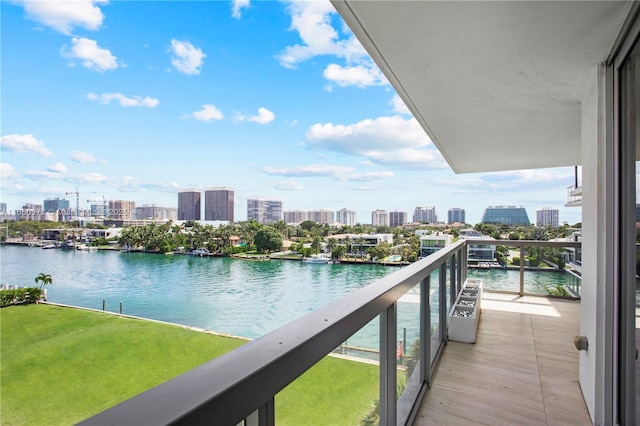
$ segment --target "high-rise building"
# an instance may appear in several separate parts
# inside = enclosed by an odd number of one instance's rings
[[[57,198],[50,198],[44,200],[43,205],[43,209],[47,212],[51,212],[53,213],[59,210],[69,210],[70,205],[69,200]]]
[[[283,202],[279,200],[272,200],[260,198],[255,199],[247,199],[247,221],[252,219],[265,224],[272,224],[277,222],[283,220]]]
[[[545,227],[549,226],[555,228],[559,226],[559,211],[560,210],[546,207],[536,210],[536,226],[541,227]]]
[[[428,223],[436,223],[438,222],[437,218],[436,209],[434,206],[424,207],[419,207],[419,206],[415,208],[413,215],[413,222]]]
[[[394,211],[389,213],[389,226],[394,227],[402,226],[403,225],[407,223],[407,216],[408,218],[407,212]]]
[[[109,200],[108,205],[108,218],[116,220],[132,220],[135,213],[135,202],[126,200]]]
[[[334,213],[333,211],[321,209],[322,210],[309,210],[309,220],[318,223],[329,224],[334,222]]]
[[[389,215],[387,211],[378,209],[379,210],[376,210],[372,211],[371,215],[372,219],[372,225],[375,226],[388,226],[389,224]]]
[[[164,207],[158,206],[154,204],[148,205],[149,204],[138,207],[135,208],[135,219],[140,220],[169,220],[173,221],[177,220],[178,215],[177,213],[177,209],[173,207]]]
[[[309,220],[309,215],[308,211],[304,210],[292,210],[290,211],[284,211],[283,215],[284,217],[284,222],[288,224],[298,224]]]
[[[486,223],[510,225],[520,225],[529,226],[530,222],[528,216],[524,207],[506,206],[490,206],[485,209],[481,222]]]
[[[205,188],[205,205],[204,214],[205,220],[234,222],[234,191],[232,188],[224,187]]]
[[[201,192],[197,189],[185,189],[178,192],[178,220],[200,220],[201,216]]]
[[[22,206],[22,209],[16,212],[16,220],[31,220],[36,221],[43,220],[44,213],[42,205],[30,203],[26,203],[26,204]]]
[[[461,208],[453,207],[455,208],[450,208],[448,211],[448,219],[447,223],[451,224],[456,223],[466,223],[465,212],[465,210]]]
[[[336,211],[336,222],[349,226],[355,226],[357,222],[357,216],[355,211],[344,208]]]

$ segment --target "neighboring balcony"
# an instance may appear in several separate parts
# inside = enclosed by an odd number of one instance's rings
[[[497,292],[492,291],[492,282],[486,282],[482,293],[476,343],[449,342],[448,335],[450,316],[470,273],[467,268],[468,241],[460,240],[367,286],[247,344],[89,419],[82,424],[172,424],[267,425],[278,424],[279,393],[328,356],[369,363],[377,374],[377,391],[361,406],[349,408],[365,413],[377,397],[377,409],[370,414],[382,425],[479,423],[486,424],[590,424],[578,383],[578,352],[573,346],[573,336],[579,333],[580,304],[577,299],[555,299],[530,295],[530,272],[525,271],[523,257],[513,283]],[[581,247],[578,242],[516,241],[481,240],[481,244],[514,246],[523,247]],[[363,334],[377,341],[375,349],[360,348]],[[315,401],[304,402],[302,396],[296,410],[304,413]],[[325,378],[333,385],[340,384],[345,372]],[[332,395],[328,391],[326,397],[330,402]]]
[[[565,203],[565,207],[578,207],[582,205],[582,185],[577,186],[573,185],[568,187],[567,188],[567,202]]]

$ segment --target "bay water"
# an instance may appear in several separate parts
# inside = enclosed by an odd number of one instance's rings
[[[4,245],[0,248],[0,284],[35,287],[34,279],[40,273],[50,274],[54,283],[47,286],[48,301],[94,309],[102,309],[104,301],[107,311],[119,312],[121,302],[124,314],[185,325],[252,339],[257,338],[376,280],[396,271],[398,267],[376,265],[312,264],[288,260],[252,261],[221,257],[199,257],[142,253],[124,253],[109,250],[88,252],[84,251]],[[398,309],[398,336],[410,342],[419,336],[419,304],[400,301]],[[484,278],[486,288],[517,291],[519,272],[511,270],[480,270],[468,272],[470,277]],[[580,280],[569,274],[525,272],[525,291],[545,294],[544,287]],[[377,350],[379,330],[377,318],[349,340],[347,344]],[[437,303],[437,292],[432,292],[432,307]],[[438,322],[438,312],[432,312],[432,323]],[[432,276],[432,283],[437,283],[437,277]]]

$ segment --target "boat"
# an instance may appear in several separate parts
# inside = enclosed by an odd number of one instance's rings
[[[205,256],[209,256],[210,252],[205,248],[202,248],[194,250],[191,252],[192,256],[197,256],[201,257]]]
[[[48,245],[44,245],[43,244],[42,249],[54,249],[59,248],[59,246],[55,244],[46,244]]]
[[[306,257],[302,259],[303,264],[304,263],[317,264],[327,264],[331,262],[331,258],[326,255],[321,254],[319,255],[314,255],[310,257]]]
[[[91,246],[84,244],[80,244],[76,246],[76,250],[85,251],[97,251],[99,247],[95,246]]]

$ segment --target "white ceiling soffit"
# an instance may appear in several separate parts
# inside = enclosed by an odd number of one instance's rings
[[[630,6],[629,2],[597,1],[395,1],[331,0],[334,6],[386,76],[456,173],[514,170],[577,165],[581,163],[581,99],[596,64],[606,60]]]

